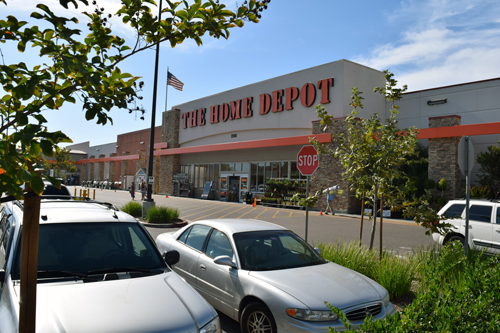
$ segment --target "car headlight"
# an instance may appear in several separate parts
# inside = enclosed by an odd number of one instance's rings
[[[390,297],[388,292],[386,292],[385,295],[382,300],[383,305],[386,306],[390,303]]]
[[[219,321],[219,317],[217,317],[200,329],[199,333],[221,333],[220,325]]]
[[[329,310],[314,310],[306,309],[288,308],[286,311],[287,314],[292,317],[300,320],[309,321],[334,321],[338,320],[338,315]]]

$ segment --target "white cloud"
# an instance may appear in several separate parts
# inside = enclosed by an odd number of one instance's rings
[[[355,61],[380,70],[387,69],[395,73],[399,82],[408,85],[411,90],[416,90],[492,78],[500,76],[500,8],[496,1],[446,0],[410,1],[403,2],[401,8],[389,16],[389,20],[395,24],[399,22],[408,22],[406,29],[401,32],[400,39],[392,43],[381,45],[372,50],[368,56],[360,56]]]

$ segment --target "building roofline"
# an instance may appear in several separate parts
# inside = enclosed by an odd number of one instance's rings
[[[442,89],[455,87],[481,83],[493,81],[500,80],[500,78],[493,78],[491,79],[490,79],[475,81],[457,84],[450,85],[432,88],[425,89],[421,90],[413,91],[404,93],[403,95],[413,94],[414,93],[418,93],[436,90]]]

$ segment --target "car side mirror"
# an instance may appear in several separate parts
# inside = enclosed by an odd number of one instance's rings
[[[163,257],[166,263],[170,266],[174,265],[179,262],[180,258],[180,256],[179,252],[175,250],[170,250],[172,251],[165,251],[163,255]]]
[[[319,248],[314,248],[314,249],[317,253],[321,255],[321,249]]]
[[[223,256],[219,256],[214,259],[214,263],[220,265],[228,266],[235,269],[237,268],[236,264],[232,261],[230,257],[226,255],[221,255]]]

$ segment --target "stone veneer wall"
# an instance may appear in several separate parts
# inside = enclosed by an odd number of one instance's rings
[[[89,162],[89,179],[90,181],[94,181],[94,177],[95,163],[93,162]],[[93,155],[88,158],[90,159],[95,159],[95,155],[94,157]]]
[[[86,172],[87,162],[86,164],[85,162],[81,164],[81,171],[80,180],[80,184],[84,181],[86,181]]]
[[[444,178],[447,184],[447,188],[444,192],[444,197],[449,200],[462,196],[461,183],[461,173],[458,164],[458,147],[461,137],[448,137],[444,138],[429,139],[428,166],[428,177],[437,183],[440,179]],[[461,125],[461,117],[457,115],[450,115],[452,116],[432,117],[429,118],[429,128],[453,126]],[[437,197],[441,196],[441,191],[435,190],[431,190],[433,196]]]
[[[98,180],[102,181],[104,180],[105,162],[101,161],[99,162],[98,163]],[[105,158],[105,156],[106,155],[103,154],[99,155],[99,158]]]
[[[129,165],[129,160],[122,160],[121,163],[121,170],[120,181],[124,182],[123,181],[125,175],[126,176],[128,171]],[[130,152],[122,152],[122,156],[125,156],[130,155]],[[124,184],[121,185],[124,186]]]
[[[160,170],[161,156],[154,156],[153,165],[153,174],[154,178],[153,193],[158,194],[159,192],[159,188]]]
[[[180,155],[160,155],[159,172],[159,193],[171,194],[173,191],[173,183],[172,185],[173,173],[180,172]],[[179,135],[180,109],[163,112],[162,142],[168,142],[168,149],[173,148],[179,148]]]
[[[136,172],[140,170],[141,168],[145,170],[147,174],[147,152],[144,150],[138,150],[137,152],[139,156],[139,158],[136,164]]]
[[[109,181],[113,182],[120,181],[114,177],[116,177],[116,161],[110,161],[109,164]],[[110,157],[116,157],[117,155],[116,153],[112,153],[111,152]]]
[[[337,194],[333,204],[335,210],[345,213],[360,212],[361,206],[360,201],[356,199],[354,192],[349,191],[349,183],[342,179],[343,166],[330,154],[319,155],[319,167],[311,177],[311,184],[310,193],[313,194],[317,191],[322,190],[335,185],[339,185],[341,190],[343,190],[343,194]],[[327,130],[327,133],[331,133],[333,138],[343,132],[345,132],[345,118],[338,118],[333,120],[333,126]],[[320,126],[320,121],[314,121],[312,125],[312,134],[322,134],[324,126]],[[326,195],[322,194],[315,207],[318,209],[324,209],[326,206]],[[325,145],[327,149],[335,150],[338,146],[333,142]]]

